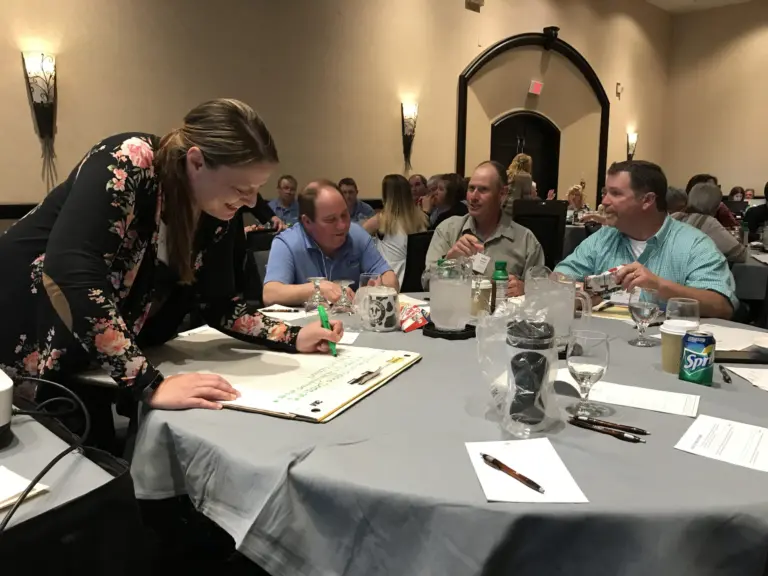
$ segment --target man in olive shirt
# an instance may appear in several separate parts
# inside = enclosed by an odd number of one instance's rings
[[[518,296],[524,293],[524,285],[522,279],[529,268],[544,265],[544,255],[541,246],[531,231],[507,218],[502,218],[502,207],[507,194],[508,184],[505,167],[495,162],[487,161],[476,168],[469,183],[467,193],[468,215],[451,217],[439,225],[435,231],[426,258],[426,266],[433,265],[441,258],[473,257],[477,254],[484,254],[490,258],[482,274],[487,277],[492,277],[495,261],[506,261],[509,276],[508,297]],[[474,259],[474,270],[479,273],[479,260]]]

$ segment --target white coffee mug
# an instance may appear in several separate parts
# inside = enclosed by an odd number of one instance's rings
[[[355,308],[362,321],[362,329],[378,332],[387,332],[397,330],[399,326],[399,304],[397,291],[393,288],[386,286],[368,286],[359,289],[355,297]]]

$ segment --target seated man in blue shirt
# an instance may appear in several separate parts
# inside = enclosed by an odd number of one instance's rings
[[[351,178],[343,178],[339,183],[339,189],[343,195],[346,201],[351,221],[360,224],[375,215],[375,211],[371,206],[364,202],[358,200],[358,189],[355,180]]]
[[[274,199],[269,202],[269,206],[273,211],[287,226],[291,226],[297,223],[299,217],[298,210],[298,204],[296,200],[297,185],[297,181],[292,175],[284,175],[279,178],[277,186],[278,198]]]
[[[276,304],[291,306],[303,305],[313,293],[314,288],[308,278],[321,277],[328,279],[320,283],[321,294],[332,304],[341,297],[341,288],[333,280],[352,280],[355,289],[362,273],[382,274],[382,284],[398,289],[397,277],[375,246],[371,237],[361,226],[350,222],[350,215],[345,199],[334,183],[324,180],[311,182],[298,196],[300,218],[298,224],[278,235],[272,243],[267,266],[263,296],[265,306]]]
[[[656,290],[660,299],[665,301],[673,297],[683,297],[699,300],[701,317],[730,318],[737,303],[734,280],[725,258],[709,237],[693,227],[668,217],[666,211],[667,180],[660,167],[649,162],[629,161],[613,164],[608,171],[605,191],[602,202],[605,208],[606,226],[590,236],[578,246],[576,250],[556,267],[555,271],[580,281],[586,276],[599,274],[619,265],[625,265],[615,276],[627,291],[639,288]]]

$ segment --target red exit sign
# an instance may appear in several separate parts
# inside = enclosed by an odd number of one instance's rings
[[[536,95],[541,95],[544,86],[543,82],[533,80],[530,84],[529,90],[529,94]]]

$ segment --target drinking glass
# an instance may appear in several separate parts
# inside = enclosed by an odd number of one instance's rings
[[[670,298],[667,303],[666,308],[666,320],[681,320],[694,322],[699,326],[700,320],[699,302],[697,300],[688,298]]]
[[[354,330],[359,327],[359,318],[357,318],[354,303],[347,293],[348,289],[354,282],[351,280],[339,280],[334,283],[338,284],[341,290],[341,297],[335,303],[331,305],[329,312],[333,319],[340,320],[344,323],[345,329]]]
[[[649,324],[653,322],[660,314],[660,309],[658,295],[656,290],[635,288],[630,295],[628,308],[633,319],[637,325],[638,331],[638,338],[629,341],[629,345],[636,347],[654,347],[660,345],[660,341],[646,337],[645,332]]]
[[[571,333],[566,352],[566,361],[569,372],[578,385],[581,399],[578,404],[568,407],[567,411],[573,415],[593,417],[603,415],[605,411],[601,406],[588,402],[587,398],[591,387],[602,378],[609,364],[609,347],[607,334],[601,332],[582,330],[576,330]]]
[[[371,273],[364,273],[360,275],[359,284],[359,289],[373,286],[377,286],[382,285],[381,274]]]
[[[320,290],[320,283],[327,279],[324,277],[312,277],[308,279],[313,285],[314,290],[312,294],[305,304],[304,308],[307,313],[318,311],[317,310],[320,305],[328,307],[328,302],[322,294]]]

